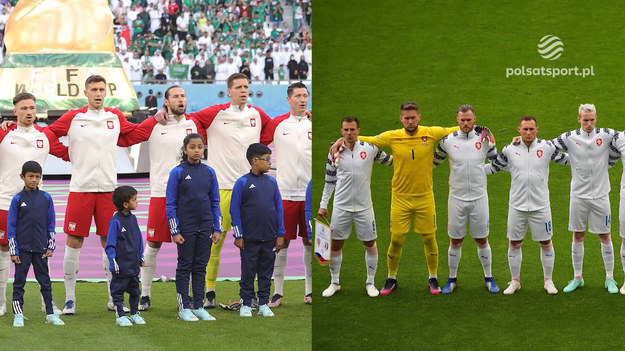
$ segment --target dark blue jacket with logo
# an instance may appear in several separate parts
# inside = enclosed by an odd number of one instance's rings
[[[19,255],[19,251],[39,253],[44,253],[48,250],[54,251],[55,247],[55,214],[53,202],[51,197],[48,193],[38,189],[32,190],[28,190],[24,189],[12,198],[7,217],[7,236],[10,255]]]
[[[144,260],[143,253],[142,235],[135,215],[131,213],[127,215],[119,211],[114,214],[109,223],[109,228],[105,250],[107,256],[109,260],[109,268],[111,272],[119,272],[118,276],[138,276],[141,264]]]
[[[283,218],[283,209],[281,196],[275,179],[265,174],[256,175],[251,172],[237,179],[234,185],[231,200],[230,211],[235,240],[243,238],[247,241],[271,241],[275,240],[276,236],[283,237],[285,233]]]
[[[166,189],[166,209],[171,235],[190,234],[197,232],[206,232],[210,235],[214,232],[221,233],[221,218],[219,188],[215,172],[212,168],[202,163],[191,164],[187,161],[183,161],[171,171]]]

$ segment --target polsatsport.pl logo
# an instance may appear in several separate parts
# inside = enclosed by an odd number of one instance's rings
[[[549,60],[555,60],[559,58],[562,54],[564,45],[560,38],[554,35],[546,35],[539,40],[538,47],[538,52],[542,58]]]
[[[538,67],[528,67],[524,66],[518,67],[506,67],[506,78],[518,76],[542,76],[555,78],[556,77],[576,76],[584,78],[595,75],[594,70],[594,66],[584,67],[572,66],[574,67],[546,67],[542,66]],[[538,54],[544,59],[553,61],[561,57],[564,50],[564,45],[561,39],[557,36],[549,34],[542,37],[538,43]]]

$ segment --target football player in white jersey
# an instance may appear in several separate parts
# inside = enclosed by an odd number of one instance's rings
[[[484,161],[487,157],[491,162],[497,158],[496,145],[482,142],[481,127],[475,127],[476,118],[473,106],[465,104],[460,106],[457,110],[457,121],[460,129],[442,138],[434,154],[434,166],[439,165],[448,156],[450,160],[450,185],[448,205],[448,234],[450,238],[450,245],[448,250],[449,278],[441,292],[447,294],[452,293],[457,286],[457,272],[462,250],[462,245],[468,226],[470,235],[474,238],[477,246],[477,254],[483,268],[486,288],[490,293],[498,293],[499,289],[493,280],[491,266],[492,260],[491,249],[488,242],[489,226],[489,215],[488,198],[486,184],[486,175],[484,171]]]
[[[365,288],[367,293],[371,298],[379,295],[379,291],[374,287],[374,281],[378,260],[378,253],[376,243],[377,236],[374,213],[372,204],[370,187],[372,167],[374,161],[387,166],[392,166],[392,156],[388,155],[376,146],[358,140],[359,128],[359,122],[357,118],[348,116],[342,119],[341,126],[341,132],[343,136],[343,149],[337,166],[332,162],[333,154],[329,154],[326,168],[324,189],[318,213],[321,218],[328,218],[327,206],[331,196],[334,191],[333,211],[331,218],[332,235],[330,268],[331,278],[331,284],[323,291],[322,296],[329,297],[341,290],[339,278],[342,261],[342,249],[344,242],[350,235],[353,223],[358,238],[364,244],[367,276]]]
[[[526,233],[529,226],[533,240],[540,243],[541,251],[541,260],[544,278],[544,289],[550,294],[556,294],[558,291],[553,282],[552,275],[554,264],[554,251],[551,239],[553,235],[548,183],[550,161],[556,162],[568,166],[568,155],[557,150],[550,141],[535,138],[538,131],[536,120],[533,116],[522,116],[518,128],[522,142],[518,144],[511,143],[505,146],[496,160],[486,166],[486,174],[491,174],[504,170],[511,172],[511,180],[507,229],[507,236],[509,240],[508,259],[511,275],[511,281],[503,293],[507,295],[513,294],[521,288],[520,279],[520,272],[522,260],[522,254],[521,247]]]
[[[34,124],[36,117],[36,99],[34,95],[24,92],[16,95],[13,100],[14,106],[14,113],[17,118],[17,123],[9,126],[8,130],[0,130],[0,316],[6,312],[6,288],[10,270],[10,258],[7,237],[7,217],[11,199],[25,186],[20,177],[22,165],[27,161],[35,161],[40,164],[44,164],[48,153],[68,161],[68,154],[67,147],[58,141],[57,137],[47,128],[42,128]],[[54,305],[55,313],[60,314],[60,310]]]
[[[287,264],[287,254],[290,241],[301,237],[303,245],[303,255],[305,278],[304,303],[312,304],[312,244],[307,232],[304,207],[306,187],[312,176],[312,124],[306,113],[309,96],[308,88],[302,82],[297,82],[290,85],[287,89],[287,101],[289,105],[289,112],[273,118],[261,132],[261,141],[272,141],[275,146],[276,170],[276,178],[282,197],[284,212],[284,224],[286,232],[284,236],[284,246],[276,256],[273,275],[274,283],[274,293],[268,306],[272,308],[278,307],[283,301],[283,290],[284,274]]]
[[[612,129],[595,127],[597,118],[596,109],[593,104],[583,104],[579,106],[577,118],[581,128],[572,131],[566,132],[551,141],[558,150],[568,152],[572,175],[570,191],[569,230],[573,232],[572,249],[572,259],[574,271],[574,277],[562,291],[571,292],[584,285],[582,270],[583,265],[585,232],[587,227],[590,233],[597,234],[601,243],[601,250],[606,274],[605,287],[609,293],[617,293],[619,290],[613,277],[614,255],[610,232],[611,217],[609,196],[610,186],[608,172],[608,167],[612,165],[617,161],[619,157],[610,155],[611,142],[616,132]]]

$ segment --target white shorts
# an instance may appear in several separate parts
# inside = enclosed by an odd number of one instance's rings
[[[553,234],[552,229],[552,221],[550,207],[535,211],[522,211],[509,207],[507,227],[507,236],[510,241],[521,241],[525,236],[529,225],[529,227],[533,240],[537,242],[550,240]]]
[[[375,220],[373,208],[369,209],[355,212],[345,211],[338,209],[334,209],[332,213],[331,220],[332,233],[331,236],[333,240],[345,240],[349,238],[352,228],[352,222],[355,228],[358,240],[367,241],[375,240],[377,237]]]
[[[489,217],[488,196],[484,196],[479,199],[471,201],[465,201],[449,196],[448,205],[448,234],[451,239],[461,239],[465,237],[467,228],[467,224],[469,224],[469,231],[471,236],[476,239],[486,238],[489,233]]]
[[[622,238],[625,238],[625,198],[621,197],[620,199],[619,206],[619,233]]]
[[[595,234],[605,234],[610,232],[611,228],[610,202],[608,194],[603,196],[603,197],[595,199],[582,199],[577,197],[571,196],[570,202],[569,219],[569,231],[578,232],[585,232],[588,224],[588,232]]]

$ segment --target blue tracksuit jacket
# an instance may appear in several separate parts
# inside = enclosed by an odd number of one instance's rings
[[[141,232],[134,214],[126,215],[119,211],[114,214],[109,223],[109,228],[105,250],[107,256],[109,260],[109,268],[111,272],[119,271],[119,276],[138,276],[141,264],[144,260],[142,238]]]
[[[179,234],[189,234],[197,232],[221,233],[221,220],[219,188],[215,172],[212,168],[202,163],[192,164],[187,161],[183,161],[171,171],[166,189],[166,207],[170,230],[172,236]]]
[[[248,241],[264,241],[275,240],[276,236],[284,236],[285,232],[283,218],[283,209],[281,196],[275,179],[265,174],[256,175],[251,172],[237,179],[234,185],[231,198],[230,212],[232,220],[232,225],[235,239],[243,238]]]
[[[37,189],[33,191],[24,189],[12,198],[7,217],[7,236],[10,255],[19,255],[20,250],[27,252],[44,253],[48,250],[54,251],[55,247],[55,214],[53,202],[51,197],[47,192]]]

